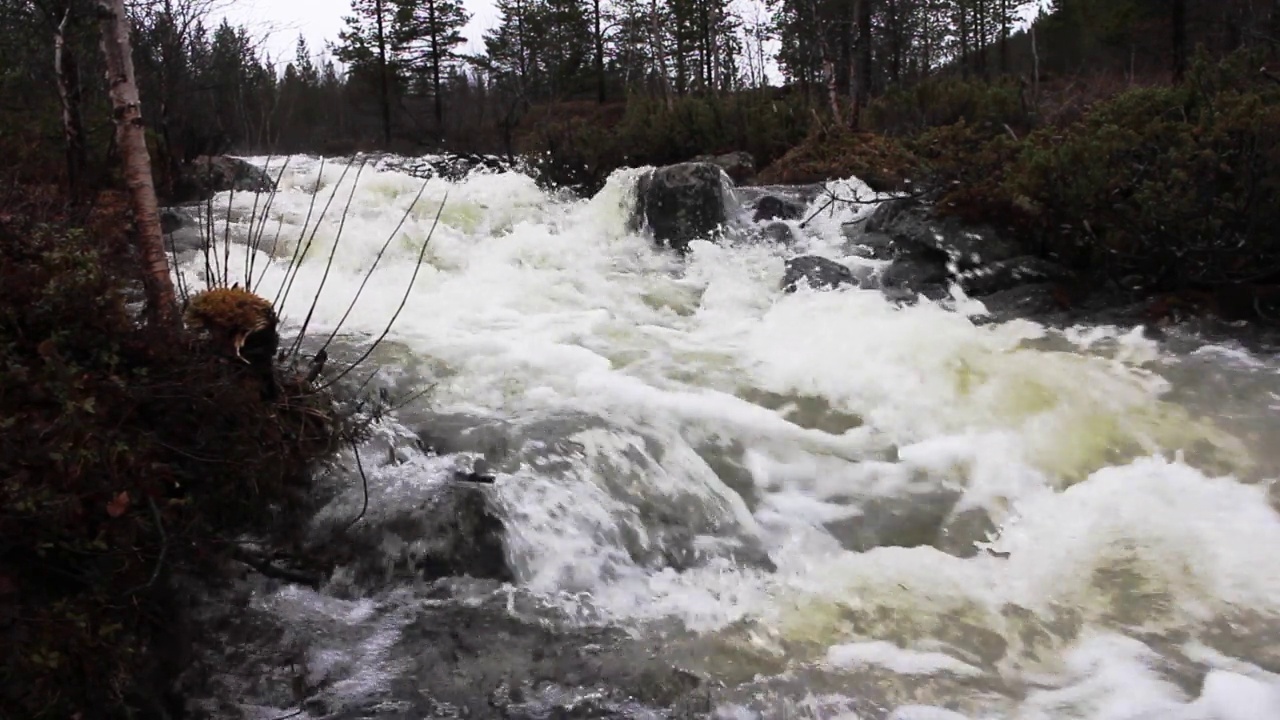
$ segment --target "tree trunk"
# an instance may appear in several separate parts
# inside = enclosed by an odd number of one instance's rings
[[[441,73],[442,51],[439,43],[442,30],[437,17],[437,6],[435,0],[429,0],[428,7],[430,26],[430,38],[432,74],[433,106],[438,140],[442,143],[445,135],[444,123],[443,86]]]
[[[594,36],[594,67],[597,85],[597,102],[603,105],[606,101],[606,79],[604,65],[604,41],[602,27],[602,19],[601,0],[593,0]]]
[[[859,127],[861,114],[869,100],[873,75],[872,70],[873,49],[872,44],[872,32],[873,0],[856,0],[856,7],[858,28],[857,61],[857,72],[854,81],[854,99],[850,122],[851,126],[856,129]]]
[[[1173,64],[1173,76],[1175,82],[1180,82],[1185,72],[1187,59],[1186,20],[1186,0],[1172,0],[1171,16],[1172,26]]]
[[[136,83],[129,34],[129,20],[122,0],[97,0],[99,12],[108,91],[111,99],[116,130],[115,135],[124,169],[124,175],[136,226],[136,241],[142,265],[142,276],[147,302],[148,322],[168,324],[176,319],[176,298],[163,241],[156,194],[153,182],[139,95]]]
[[[376,0],[375,4],[377,37],[379,56],[379,85],[381,109],[381,115],[384,144],[389,150],[391,139],[391,111],[389,91],[387,52],[387,44],[384,26],[384,7],[383,0]]]
[[[1001,0],[1000,7],[1000,71],[1002,75],[1009,73],[1009,39],[1010,33],[1011,11],[1009,5],[1009,0]]]
[[[72,15],[72,9],[69,3],[58,26],[55,37],[55,68],[58,80],[58,89],[61,102],[68,179],[68,190],[73,202],[79,202],[84,169],[87,164],[81,108],[81,88],[77,58],[74,51],[67,46],[67,33]]]

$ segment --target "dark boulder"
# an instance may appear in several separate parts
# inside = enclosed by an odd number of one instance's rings
[[[948,278],[948,270],[944,259],[936,254],[918,253],[897,258],[884,269],[880,275],[881,285],[886,288],[903,289],[915,292],[924,292],[932,286],[944,285]]]
[[[275,184],[266,171],[246,161],[228,156],[202,156],[182,167],[174,184],[172,201],[177,202],[203,201],[218,193],[228,191],[261,193],[275,191]]]
[[[648,227],[655,241],[679,251],[685,251],[692,240],[712,236],[728,219],[725,200],[726,177],[720,167],[709,163],[683,163],[654,169],[641,177],[637,185],[637,202],[632,222],[633,226]]]
[[[793,220],[798,219],[803,215],[805,208],[802,204],[796,201],[772,195],[763,195],[756,203],[752,221],[759,222],[774,220]]]
[[[994,262],[962,273],[958,279],[960,285],[970,296],[983,296],[1033,283],[1055,282],[1068,280],[1071,275],[1069,271],[1054,262],[1034,256],[1022,256]]]
[[[1061,307],[1054,294],[1054,285],[1049,283],[1038,283],[1024,285],[994,292],[981,298],[982,302],[986,309],[987,322],[1003,322],[1017,318],[1027,317],[1042,318],[1061,311]]]
[[[900,198],[881,203],[864,225],[866,232],[888,235],[901,251],[911,253],[915,248],[940,253],[955,264],[960,271],[1017,257],[1021,251],[1017,244],[1002,238],[995,229],[985,225],[975,226],[967,225],[952,217],[939,217],[933,207],[915,198]]]
[[[858,280],[849,268],[835,261],[818,256],[800,256],[787,259],[782,287],[787,292],[794,292],[798,289],[800,281],[805,280],[811,288],[828,290],[846,286],[858,287]]]

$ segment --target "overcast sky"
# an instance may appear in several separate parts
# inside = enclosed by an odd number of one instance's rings
[[[248,24],[254,37],[272,33],[267,41],[267,48],[274,59],[288,61],[293,60],[296,38],[300,32],[314,51],[322,50],[326,41],[336,41],[339,32],[344,28],[342,17],[350,13],[351,0],[236,0],[227,7],[225,14],[234,24]],[[483,49],[482,34],[497,21],[497,15],[491,0],[464,0],[464,4],[473,16],[464,33],[468,41],[467,52],[478,52]]]
[[[299,33],[305,36],[313,52],[323,50],[326,41],[336,41],[338,34],[344,27],[342,18],[350,12],[350,0],[233,0],[224,13],[235,23],[249,25],[253,35],[260,37],[269,34],[266,46],[274,60],[293,61],[296,39]],[[497,22],[498,14],[491,0],[464,0],[464,5],[472,14],[472,18],[464,33],[468,42],[463,51],[477,53],[483,51],[482,34]],[[1047,5],[1050,0],[1033,0],[1021,9],[1023,17],[1028,18],[1036,12],[1039,6]],[[753,0],[737,0],[732,3],[747,17],[754,16]]]

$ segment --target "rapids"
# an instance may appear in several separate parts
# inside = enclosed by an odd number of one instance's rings
[[[847,252],[841,226],[873,210],[846,207],[818,215],[793,248],[753,239],[739,227],[725,243],[695,242],[682,260],[626,228],[636,170],[623,170],[588,201],[547,193],[519,172],[474,174],[460,181],[430,180],[340,331],[357,348],[380,334],[399,303],[441,202],[447,199],[406,306],[374,359],[397,387],[432,389],[383,424],[388,438],[429,434],[446,446],[484,455],[497,479],[490,492],[501,512],[513,582],[487,591],[513,613],[535,614],[563,627],[613,628],[660,645],[664,660],[706,680],[710,716],[728,718],[1237,720],[1280,716],[1280,356],[1187,338],[1158,342],[1129,327],[1050,328],[1027,319],[984,325],[975,298],[897,306],[873,290],[781,292],[784,258],[802,252],[874,267]],[[419,717],[400,706],[365,715],[341,711],[395,700],[414,666],[411,608],[426,601],[409,587],[307,589],[273,585],[254,594],[253,605],[302,637],[308,681],[327,701],[297,717]],[[336,327],[380,248],[423,183],[395,170],[348,172],[282,307],[286,335],[298,328],[323,281],[309,333],[326,335]],[[292,157],[267,214],[267,243],[254,260],[261,293],[273,297],[319,188],[311,226],[344,170],[340,161]],[[369,527],[408,511],[447,483],[457,458],[402,445],[398,463],[369,463]],[[316,522],[355,516],[364,498],[350,475]],[[240,194],[231,207],[232,235],[243,240],[256,197]],[[289,705],[242,689],[241,704],[278,717]],[[189,257],[178,270],[197,286],[204,260]],[[225,193],[215,199],[215,215],[228,212]]]

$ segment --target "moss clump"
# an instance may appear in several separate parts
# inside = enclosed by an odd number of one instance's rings
[[[245,364],[214,356],[176,330],[139,326],[126,302],[135,293],[136,264],[109,239],[55,219],[36,223],[32,207],[16,207],[11,199],[0,219],[0,717],[101,718],[153,716],[176,662],[160,641],[177,631],[166,614],[169,574],[174,570],[216,569],[238,533],[279,525],[300,507],[311,461],[332,449],[334,433],[328,401],[284,377],[278,399],[264,401],[260,377]],[[95,225],[126,227],[126,218],[98,216]]]

